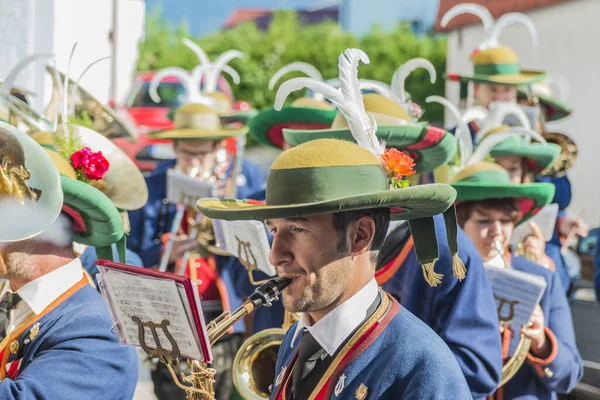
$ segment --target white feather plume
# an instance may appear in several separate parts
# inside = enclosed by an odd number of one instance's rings
[[[499,47],[499,37],[505,28],[511,25],[518,24],[525,26],[531,36],[534,47],[537,47],[537,30],[534,23],[528,16],[522,13],[514,12],[512,13],[504,14],[496,20],[492,30],[488,34],[483,47]]]
[[[464,4],[459,4],[451,8],[443,17],[441,22],[441,26],[444,27],[455,17],[462,14],[468,13],[473,14],[477,16],[481,19],[486,36],[490,33],[494,26],[495,21],[493,17],[487,8],[481,5],[474,3],[462,3]]]
[[[62,91],[63,98],[59,108],[62,119],[63,131],[63,135],[69,135],[70,133],[68,122],[68,112],[69,108],[68,105],[69,85],[72,61],[78,44],[78,42],[75,42],[72,47],[69,58],[65,75],[63,84]]]
[[[5,79],[0,86],[0,93],[5,95],[9,95],[15,84],[18,76],[21,71],[28,65],[34,61],[41,59],[50,59],[56,56],[50,54],[33,54],[22,59],[10,70]]]
[[[185,45],[195,53],[198,58],[200,65],[208,65],[210,64],[210,60],[207,54],[196,43],[191,40],[187,38],[183,38],[182,41]]]
[[[157,90],[159,85],[164,78],[172,76],[177,78],[184,88],[186,95],[186,100],[183,102],[193,102],[195,97],[200,96],[199,85],[192,78],[192,74],[185,70],[179,67],[168,67],[158,71],[154,76],[149,87],[149,94],[152,100],[156,103],[160,103],[161,99]]]
[[[547,75],[545,79],[545,83],[551,88],[548,90],[544,90],[544,83],[541,82],[532,84],[532,88],[534,93],[539,94],[541,93],[550,97],[553,96],[559,99],[559,101],[564,102],[568,100],[569,94],[569,84],[567,80],[564,76],[558,75]],[[552,91],[552,86],[558,89],[558,93]]]
[[[277,71],[273,75],[269,82],[268,89],[272,91],[276,84],[279,80],[283,76],[290,72],[294,71],[301,72],[305,74],[309,77],[319,81],[323,81],[323,77],[319,70],[311,64],[304,62],[293,62],[282,67]]]
[[[452,102],[445,98],[440,96],[430,96],[425,99],[426,103],[436,102],[442,105],[450,111],[457,125],[455,133],[455,137],[458,143],[460,158],[460,169],[463,169],[467,165],[467,161],[471,158],[473,151],[473,145],[471,135],[469,128],[463,119],[457,107]]]
[[[521,126],[528,130],[531,130],[531,125],[526,113],[518,104],[510,102],[494,102],[490,104],[490,112],[488,116],[477,133],[475,138],[477,143],[491,130],[503,125],[505,118],[509,115],[513,115],[517,117]]]
[[[465,123],[469,123],[472,121],[483,121],[487,118],[489,113],[487,109],[481,106],[472,106],[465,110],[462,114],[462,119]]]
[[[400,104],[407,104],[405,85],[406,78],[414,71],[419,68],[422,68],[427,70],[429,74],[431,84],[435,83],[437,76],[435,68],[431,62],[424,58],[414,58],[407,61],[398,67],[392,78],[391,85],[391,89],[400,99]]]
[[[528,129],[523,127],[511,127],[509,131],[510,133],[522,135],[526,144],[531,143],[531,140],[535,140],[539,142],[544,145],[547,145],[547,141],[541,134],[536,131],[532,129]]]
[[[390,86],[383,82],[373,80],[359,79],[359,85],[361,90],[369,90],[375,92],[393,100],[394,101],[399,104],[401,104],[401,99],[394,92]]]
[[[243,53],[237,50],[228,50],[219,56],[216,61],[207,65],[204,76],[204,87],[203,92],[208,93],[214,93],[217,89],[218,79],[226,64],[235,58],[239,58],[243,57]],[[231,66],[229,70],[232,70]]]
[[[377,126],[375,122],[365,111],[358,76],[358,68],[359,60],[368,65],[370,58],[360,49],[348,49],[340,55],[338,64],[340,88],[336,88],[324,82],[311,78],[294,78],[283,83],[277,91],[275,102],[275,109],[280,110],[289,94],[294,91],[306,88],[322,94],[334,104],[347,120],[351,133],[358,144],[370,151],[379,158],[385,149],[385,145],[378,140],[376,134]]]
[[[73,114],[75,110],[75,94],[80,85],[80,81],[91,68],[100,62],[111,58],[111,56],[105,56],[94,61],[88,65],[80,75],[75,83],[72,87],[70,96],[71,100],[71,104],[69,106],[69,114]]]

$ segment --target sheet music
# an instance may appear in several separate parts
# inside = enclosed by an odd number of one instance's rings
[[[182,204],[188,207],[195,207],[198,199],[216,197],[216,185],[212,182],[204,182],[189,176],[173,169],[167,171],[167,198],[171,203]]]
[[[274,267],[269,263],[268,256],[270,249],[265,227],[263,223],[258,221],[229,221],[221,220],[220,224],[225,243],[225,250],[239,259],[242,264],[246,264],[259,270],[270,276],[275,276],[276,273]]]
[[[558,204],[553,203],[544,207],[542,210],[528,221],[516,227],[513,232],[511,239],[511,244],[515,245],[523,241],[527,236],[534,235],[529,223],[530,220],[536,223],[540,229],[544,237],[545,241],[550,241],[553,235],[559,208]]]
[[[138,334],[139,330],[138,325],[130,318],[135,315],[144,322],[150,321],[159,323],[165,319],[169,320],[170,324],[168,330],[178,344],[181,354],[189,358],[203,360],[203,356],[198,343],[198,338],[193,329],[193,322],[184,287],[178,288],[174,281],[146,277],[108,269],[104,275],[104,282],[112,300],[113,307],[120,326],[121,333],[126,343],[136,346],[140,345]],[[158,336],[162,347],[169,350],[172,348],[162,329],[157,329]],[[145,339],[148,346],[154,348],[156,344],[149,328],[145,328]]]
[[[493,266],[485,266],[486,275],[494,293],[499,319],[503,322],[521,325],[527,324],[535,307],[540,301],[547,284],[543,277],[511,269],[500,268]]]

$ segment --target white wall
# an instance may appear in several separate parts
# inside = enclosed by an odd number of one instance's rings
[[[111,55],[113,51],[109,37],[113,22],[113,0],[0,0],[0,78],[4,78],[15,64],[23,58],[34,53],[55,54],[58,67],[61,71],[66,71],[71,48],[74,42],[79,42],[72,64],[71,77],[76,79],[88,64],[101,57]],[[124,97],[131,84],[138,53],[137,48],[138,42],[143,34],[145,10],[145,0],[117,0],[118,12],[115,94],[116,100]],[[51,95],[51,79],[44,69],[44,61],[37,61],[29,66],[20,73],[17,82],[18,86],[34,91],[38,95],[32,98],[32,103],[35,109],[41,112]],[[106,60],[94,66],[82,80],[81,84],[102,102],[107,102],[109,98],[111,79],[111,60]]]
[[[568,102],[575,110],[570,118],[548,125],[549,129],[569,134],[578,144],[579,156],[576,164],[569,173],[573,191],[573,198],[569,210],[569,214],[578,214],[585,210],[585,219],[593,227],[600,226],[600,158],[598,150],[600,146],[600,114],[598,110],[600,91],[600,80],[598,76],[600,69],[600,48],[597,41],[600,36],[600,25],[597,21],[597,17],[600,13],[600,0],[580,0],[533,11],[529,14],[538,29],[538,47],[534,50],[526,30],[521,26],[508,27],[501,38],[501,43],[513,48],[520,57],[522,68],[546,70],[550,74],[561,75],[567,78],[570,87]],[[469,55],[483,37],[483,29],[478,25],[451,32],[448,38],[448,49],[447,72],[469,73],[473,70]],[[458,100],[458,83],[446,82],[446,94],[453,102]],[[447,122],[451,124],[451,117],[447,117]]]

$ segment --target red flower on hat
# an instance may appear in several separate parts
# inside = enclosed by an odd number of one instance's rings
[[[101,180],[107,173],[109,166],[109,162],[102,154],[102,152],[93,152],[87,146],[71,155],[71,163],[77,172],[78,178],[83,176],[90,180]]]
[[[415,165],[414,160],[410,157],[404,153],[394,148],[388,148],[382,156],[384,162],[384,166],[388,174],[393,174],[403,176],[409,176],[414,175],[415,171],[412,169]]]

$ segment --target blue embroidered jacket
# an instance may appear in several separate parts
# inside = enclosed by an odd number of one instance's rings
[[[119,343],[117,336],[111,332],[112,321],[100,294],[85,281],[83,286],[30,326],[17,338],[18,346],[9,344],[3,349],[3,354],[8,354],[7,364],[10,378],[5,378],[0,384],[0,398],[4,400],[66,399],[125,400],[132,399],[138,378],[138,361],[135,349]],[[9,350],[19,348],[16,352]]]

